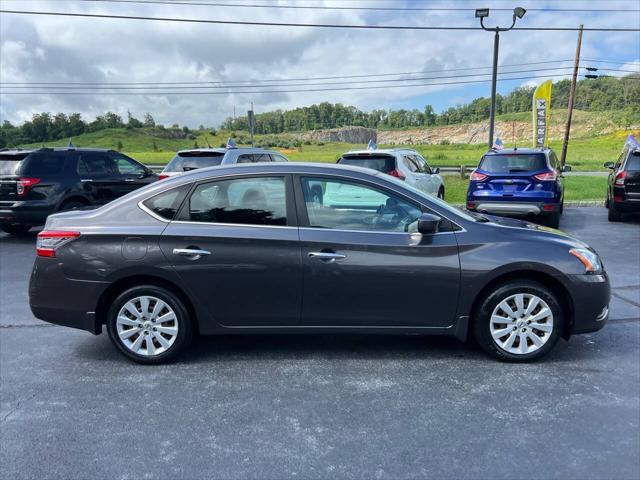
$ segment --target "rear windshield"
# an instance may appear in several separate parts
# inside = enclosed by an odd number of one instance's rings
[[[29,154],[27,153],[23,154],[13,155],[0,154],[0,175],[17,175],[19,171],[22,164],[22,160]]]
[[[338,162],[339,164],[363,167],[373,169],[384,173],[388,173],[395,169],[395,157],[387,155],[343,155]]]
[[[544,153],[536,153],[534,154],[511,154],[485,155],[482,159],[479,165],[479,169],[492,173],[513,173],[544,170],[548,168]]]
[[[184,152],[175,156],[166,167],[164,171],[169,172],[180,172],[220,165],[224,156],[224,153],[218,152]]]
[[[630,156],[627,162],[626,170],[631,171],[640,171],[640,151],[636,151],[631,155]]]

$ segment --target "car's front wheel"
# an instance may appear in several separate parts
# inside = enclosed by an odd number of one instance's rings
[[[536,360],[546,355],[557,343],[564,327],[564,317],[562,308],[555,294],[543,285],[533,281],[514,281],[500,286],[490,293],[476,311],[474,317],[474,333],[479,345],[488,353],[499,360],[513,362],[526,362]]]
[[[144,364],[157,364],[171,361],[186,348],[192,337],[191,319],[185,306],[179,297],[169,290],[153,285],[144,285],[128,289],[122,293],[112,302],[107,319],[107,329],[110,338],[119,351],[132,360]]]

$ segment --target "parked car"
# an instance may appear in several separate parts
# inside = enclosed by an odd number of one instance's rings
[[[605,162],[604,167],[609,168],[608,184],[606,201],[605,205],[608,209],[608,221],[617,222],[623,220],[623,214],[627,213],[640,212],[640,144],[634,136],[630,135],[625,143],[623,150],[616,162]]]
[[[174,157],[167,165],[160,174],[158,178],[163,179],[188,171],[200,168],[241,163],[276,162],[285,162],[289,159],[282,154],[276,151],[259,148],[238,148],[233,141],[229,141],[226,148],[202,148],[178,151]]]
[[[157,176],[148,168],[123,154],[113,150],[80,148],[43,148],[34,150],[10,150],[0,151],[0,229],[11,234],[24,234],[33,226],[43,225],[48,215],[57,212],[92,206],[101,205],[157,180]]]
[[[554,150],[549,149],[515,149],[489,150],[482,158],[478,166],[471,174],[467,192],[467,209],[471,211],[507,216],[539,218],[547,222],[550,227],[558,228],[563,209],[564,194],[563,173],[572,169],[569,165],[561,167]]]
[[[116,348],[130,359],[146,364],[167,361],[186,349],[193,334],[354,332],[452,335],[463,341],[471,334],[487,352],[501,360],[520,362],[537,359],[548,353],[560,338],[601,329],[607,320],[610,289],[608,277],[596,252],[583,242],[553,230],[516,220],[466,213],[391,176],[353,167],[292,162],[224,166],[193,171],[149,186],[95,210],[66,212],[50,216],[37,241],[37,254],[29,285],[30,308],[38,319],[99,334],[105,326]],[[349,185],[353,193],[374,200],[352,208],[316,202],[310,196],[310,185]]]
[[[444,182],[439,173],[439,168],[431,168],[423,157],[417,151],[408,149],[377,149],[375,144],[371,143],[367,150],[356,150],[347,152],[340,157],[337,164],[364,167],[379,171],[405,181],[413,187],[444,200],[445,194]]]

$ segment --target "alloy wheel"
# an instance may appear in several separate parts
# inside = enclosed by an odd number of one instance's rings
[[[552,310],[546,302],[538,296],[527,293],[518,293],[508,297],[500,302],[493,310],[490,320],[490,332],[493,340],[499,348],[513,355],[524,355],[532,353],[541,348],[551,337],[554,326]]]
[[[178,319],[174,311],[165,301],[153,296],[140,296],[128,300],[122,307],[118,313],[116,321],[116,329],[119,340],[127,349],[136,354],[147,357],[157,356],[167,351],[176,341],[179,326]]]

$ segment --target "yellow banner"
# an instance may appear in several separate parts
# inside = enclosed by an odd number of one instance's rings
[[[534,148],[538,148],[546,146],[547,142],[549,120],[551,104],[552,80],[547,80],[538,86],[534,92],[533,97],[533,144]]]

